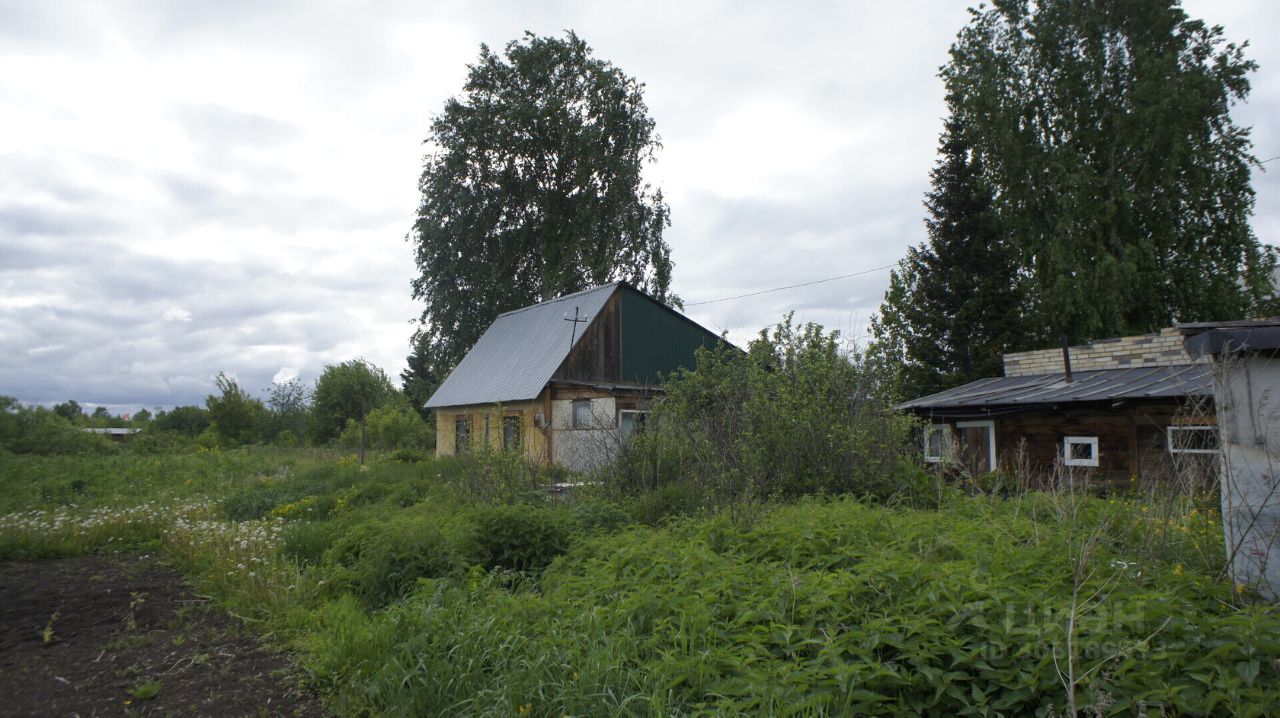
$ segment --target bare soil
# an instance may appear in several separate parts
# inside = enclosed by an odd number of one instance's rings
[[[305,692],[287,654],[271,650],[247,632],[240,622],[193,593],[180,574],[155,556],[126,555],[37,562],[0,562],[0,716],[86,716],[157,715],[202,716],[264,716],[325,715],[321,702]]]

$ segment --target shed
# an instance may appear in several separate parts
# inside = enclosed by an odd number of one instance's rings
[[[437,414],[437,455],[449,455],[478,446],[519,451],[536,463],[553,463],[575,470],[587,470],[613,458],[621,442],[643,424],[650,401],[661,393],[660,379],[683,367],[693,368],[696,349],[714,346],[722,338],[626,282],[616,282],[500,314],[425,404]]]
[[[1027,469],[1044,477],[1060,466],[1083,469],[1091,480],[1121,485],[1132,480],[1161,480],[1183,472],[1203,475],[1215,451],[1212,368],[1205,360],[1190,356],[1182,345],[1182,333],[1175,327],[1154,334],[1103,340],[1084,345],[1009,354],[1004,357],[1005,376],[988,378],[901,404],[899,408],[920,416],[925,422],[922,439],[926,462],[957,463],[976,476],[1002,467]]]

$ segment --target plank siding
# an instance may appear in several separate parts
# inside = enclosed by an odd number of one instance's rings
[[[579,326],[579,339],[552,378],[553,381],[562,380],[618,382],[620,377],[619,322],[619,293],[615,292],[606,302],[596,317],[587,317],[589,324]]]

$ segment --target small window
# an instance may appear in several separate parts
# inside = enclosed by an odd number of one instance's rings
[[[1218,432],[1215,426],[1169,426],[1168,431],[1168,447],[1171,454],[1216,454],[1219,450]]]
[[[630,436],[643,430],[647,420],[647,412],[634,410],[621,410],[619,417],[619,427],[620,437],[622,441],[626,441]]]
[[[933,424],[925,426],[924,437],[925,461],[932,463],[939,463],[944,461],[950,447],[950,432],[947,424]]]
[[[460,418],[455,421],[455,453],[462,453],[468,450],[469,446],[470,430],[470,419]]]
[[[515,451],[519,449],[521,445],[521,416],[505,416],[503,419],[503,449],[507,451]]]
[[[591,404],[590,400],[574,400],[572,403],[572,427],[575,429],[586,429],[591,427]]]
[[[1069,436],[1064,438],[1063,453],[1064,465],[1071,466],[1094,467],[1099,466],[1098,437]]]

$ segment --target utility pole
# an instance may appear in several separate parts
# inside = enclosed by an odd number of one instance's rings
[[[566,314],[562,317],[566,321],[573,322],[571,333],[571,339],[569,345],[571,351],[576,337],[576,328],[579,323],[585,323],[589,321],[587,318],[579,318],[579,307],[575,306],[574,316],[571,318]]]

